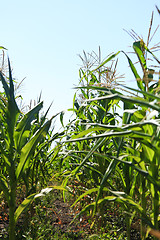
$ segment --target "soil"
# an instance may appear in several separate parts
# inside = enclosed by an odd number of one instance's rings
[[[42,206],[42,209],[40,209],[44,212],[42,214],[44,218],[45,216],[46,221],[50,220],[50,224],[51,224],[54,230],[54,232],[60,232],[61,234],[66,233],[72,233],[73,236],[75,232],[75,237],[78,233],[78,239],[84,239],[83,236],[82,231],[86,235],[90,233],[91,233],[91,231],[90,226],[86,217],[81,217],[72,223],[73,220],[78,210],[72,209],[70,208],[70,204],[67,204],[69,203],[63,201],[63,199],[59,199],[57,198],[52,205],[52,207],[48,207]],[[8,215],[9,209],[5,205],[3,201],[0,206],[0,240],[2,235],[8,235],[8,231],[7,231],[9,224],[9,220]],[[24,224],[24,218],[22,217],[17,224],[18,228],[22,229]]]
[[[81,217],[73,222],[72,222],[77,212],[73,209],[71,209],[69,204],[65,202],[61,199],[56,199],[54,203],[54,212],[53,210],[52,215],[53,222],[52,224],[57,231],[59,231],[59,230],[63,233],[70,233],[68,232],[76,233],[85,232],[85,235],[91,233],[90,225],[86,217]]]
[[[95,233],[95,228],[93,232],[89,223],[89,221],[90,217],[84,216],[79,217],[79,218],[72,222],[72,221],[76,215],[80,210],[77,205],[76,208],[71,208],[71,202],[68,203],[63,201],[63,199],[59,198],[54,199],[52,205],[51,203],[51,207],[46,207],[45,208],[46,204],[40,206],[40,208],[39,208],[42,212],[42,217],[46,217],[46,221],[50,220],[50,224],[52,225],[55,232],[60,232],[62,235],[63,233],[67,234],[71,233],[73,237],[75,233],[75,237],[71,239],[77,239],[81,240],[86,238],[83,237],[89,236]],[[8,208],[6,208],[6,206],[4,202],[2,202],[0,206],[0,234],[1,236],[5,233],[4,232],[6,228],[7,230],[9,221],[8,220]],[[108,215],[105,219],[106,223],[106,226],[109,222],[110,224],[113,228],[116,222],[118,228],[121,229],[121,232],[125,232],[125,227],[124,219],[121,218],[117,215],[112,212],[107,212]],[[138,231],[134,229],[132,229],[131,234],[132,235],[131,239],[134,240],[139,240],[141,239]],[[98,224],[101,224],[98,218],[97,220],[96,227],[96,231],[101,229],[98,229]],[[21,218],[18,224],[21,228],[23,225],[23,221]],[[49,205],[48,203],[47,206]],[[104,226],[104,221],[103,224]]]

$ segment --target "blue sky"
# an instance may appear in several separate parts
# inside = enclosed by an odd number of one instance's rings
[[[8,49],[8,54],[12,64],[14,77],[19,81],[26,78],[21,89],[21,93],[24,99],[25,104],[28,104],[31,99],[37,99],[41,91],[45,109],[53,100],[53,105],[50,114],[52,115],[61,110],[72,107],[72,100],[74,92],[73,87],[78,84],[79,79],[78,70],[81,64],[78,54],[82,54],[84,49],[87,53],[93,51],[97,52],[100,45],[103,57],[105,57],[112,52],[120,50],[129,51],[129,45],[132,45],[133,40],[123,29],[129,30],[133,29],[139,34],[145,37],[147,36],[152,10],[155,10],[154,29],[159,24],[160,18],[155,8],[155,4],[159,6],[159,1],[149,0],[136,0],[132,1],[124,0],[114,0],[110,1],[104,0],[57,0],[31,0],[25,1],[19,0],[8,1],[1,1],[1,11],[0,18],[1,24],[0,39],[0,44]],[[128,71],[127,63],[123,58],[118,69],[121,74]],[[156,37],[155,42],[160,40]],[[157,37],[160,36],[158,30]]]

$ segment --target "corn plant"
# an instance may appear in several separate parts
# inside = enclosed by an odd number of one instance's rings
[[[40,153],[43,154],[43,149],[49,150],[45,148],[47,143],[49,147],[49,141],[47,141],[47,138],[53,117],[49,120],[45,121],[46,119],[45,117],[37,127],[36,122],[35,122],[39,113],[43,106],[43,102],[39,102],[35,107],[25,114],[20,111],[15,98],[14,88],[10,64],[10,62],[8,58],[9,75],[8,82],[0,71],[0,77],[2,85],[4,89],[5,97],[0,99],[1,111],[0,121],[1,121],[0,135],[1,143],[0,149],[1,155],[0,161],[3,168],[0,173],[0,188],[3,192],[9,208],[9,239],[14,240],[15,238],[15,227],[18,220],[21,214],[29,205],[35,197],[43,196],[45,192],[49,192],[52,188],[47,188],[43,190],[39,195],[33,189],[33,181],[31,185],[32,187],[29,196],[29,192],[27,189],[27,196],[22,203],[18,206],[16,206],[16,192],[19,184],[26,184],[26,190],[28,182],[35,179],[35,173],[37,178],[37,174],[41,174],[36,164],[40,161],[37,157]],[[62,187],[54,187],[60,189]],[[54,135],[52,139],[51,142],[55,137]],[[38,171],[36,174],[37,169]]]
[[[87,117],[83,125],[87,126],[86,130],[82,131],[78,134],[72,135],[72,139],[66,141],[71,144],[75,142],[82,143],[91,140],[93,144],[90,151],[84,156],[83,154],[81,163],[71,172],[74,176],[85,167],[90,158],[94,164],[97,148],[105,149],[107,143],[114,142],[114,148],[110,151],[100,152],[101,158],[106,159],[109,163],[102,174],[99,186],[89,189],[80,196],[75,203],[88,194],[98,193],[94,202],[83,208],[82,212],[92,209],[94,215],[97,207],[108,201],[115,201],[121,203],[127,213],[126,218],[127,234],[127,238],[130,239],[130,234],[131,222],[136,212],[141,220],[141,238],[144,239],[150,231],[144,231],[146,225],[153,229],[158,229],[159,203],[159,193],[160,189],[159,180],[159,145],[160,141],[159,134],[159,115],[160,111],[159,102],[159,81],[153,80],[155,70],[148,66],[148,54],[159,64],[159,60],[154,54],[152,50],[148,48],[150,37],[153,15],[152,16],[148,37],[147,44],[141,39],[136,38],[133,44],[133,49],[139,61],[142,71],[142,77],[138,72],[135,66],[127,54],[122,51],[125,55],[128,61],[130,67],[136,79],[138,89],[133,88],[121,85],[122,89],[130,92],[130,96],[126,95],[120,91],[118,92],[113,89],[109,89],[102,86],[98,86],[94,84],[80,87],[80,89],[89,91],[98,91],[102,94],[90,94],[90,98],[86,97],[84,106],[89,107],[91,103],[99,109],[101,101],[108,101],[113,107],[121,101],[123,105],[122,121],[114,125],[102,122],[92,121]],[[123,192],[110,184],[110,180],[117,171],[121,179],[121,190],[123,187]],[[150,212],[148,208],[146,198],[151,200]],[[108,192],[107,196],[102,195],[103,192]],[[85,72],[82,78],[87,77]],[[119,52],[111,56],[116,56]],[[92,71],[89,75],[93,75]],[[104,64],[102,63],[99,68]]]
[[[112,109],[112,102],[104,100],[96,103],[88,103],[87,105],[83,104],[85,99],[89,99],[91,97],[101,96],[101,92],[94,93],[91,89],[86,89],[83,87],[77,89],[80,90],[80,94],[78,90],[74,96],[73,103],[73,108],[68,110],[73,111],[75,117],[69,125],[65,128],[67,140],[74,134],[80,136],[81,132],[87,134],[88,130],[87,123],[89,121],[95,123],[101,123],[116,124],[116,121],[118,121],[118,113],[117,116],[117,120],[115,119],[114,114],[114,109]],[[97,66],[97,62],[99,59],[97,56],[96,64],[92,63],[91,59],[88,60],[86,53],[84,53],[85,59],[84,67],[81,68],[79,72],[80,76],[80,85],[84,86],[85,82],[87,86],[91,86],[95,85],[100,86],[107,83],[111,85],[116,85],[116,71],[117,61],[112,61],[118,53],[109,56],[101,65],[100,70]],[[105,142],[106,148],[99,146],[96,153],[94,155],[94,164],[93,161],[93,156],[91,155],[86,164],[84,169],[77,176],[78,181],[85,182],[86,188],[92,185],[96,186],[99,185],[101,179],[104,173],[105,168],[110,163],[106,159],[102,158],[99,153],[103,151],[113,151],[113,143]],[[86,156],[90,151],[94,144],[93,140],[88,140],[73,144],[68,143],[64,146],[65,150],[62,154],[63,158],[61,162],[63,164],[65,172],[67,168],[70,171],[80,164],[80,160]],[[96,70],[89,69],[89,65],[96,67]],[[107,67],[107,63],[111,63],[111,66]],[[66,177],[64,181],[67,181]],[[110,80],[107,78],[110,77]],[[85,180],[88,179],[88,181]]]

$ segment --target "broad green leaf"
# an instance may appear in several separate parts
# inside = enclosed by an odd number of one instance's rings
[[[11,119],[12,119],[14,120],[10,122],[12,123],[13,121],[13,125],[14,127],[15,123],[17,117],[17,113],[20,113],[20,111],[18,107],[15,99],[14,90],[14,86],[12,77],[12,73],[10,63],[9,57],[8,59],[9,75],[9,92],[8,105],[8,109]]]
[[[34,194],[33,194],[29,196],[20,204],[16,210],[15,214],[14,218],[15,216],[15,222],[17,222],[19,217],[20,217],[21,214],[31,203],[33,201],[36,194],[35,192]]]
[[[136,79],[137,80],[141,80],[140,76],[137,71],[134,65],[131,60],[128,56],[124,51],[122,51],[125,55],[126,56],[129,63],[129,65]]]
[[[127,130],[129,131],[117,132],[112,132],[114,131],[106,132],[101,134],[85,137],[73,139],[67,140],[63,142],[71,142],[80,141],[92,139],[102,138],[102,142],[106,137],[125,137],[125,136],[127,137],[132,136],[134,138],[140,138],[151,139],[152,136],[148,134],[146,134],[142,132],[135,131]]]
[[[136,79],[138,87],[142,90],[143,90],[144,92],[145,88],[143,84],[143,82],[136,69],[134,65],[131,60],[126,53],[122,51],[124,53],[128,60],[129,64],[130,67]]]
[[[143,70],[146,69],[147,69],[146,60],[144,56],[144,54],[142,50],[142,47],[143,49],[145,45],[143,41],[137,41],[133,43],[133,48],[135,51],[139,60]]]
[[[146,214],[145,210],[137,203],[130,197],[128,196],[124,197],[122,196],[118,196],[120,195],[115,193],[117,192],[114,193],[116,197],[114,200],[113,196],[109,196],[99,200],[98,202],[98,206],[99,204],[103,204],[107,201],[111,201],[110,200],[118,202],[122,204],[125,204],[131,207],[136,210],[136,212],[140,213],[140,217],[143,218],[143,219],[146,223],[147,224],[152,227],[153,227],[153,225],[150,219]]]
[[[17,149],[20,149],[23,145],[24,143],[25,145],[25,141],[29,135],[30,131],[28,131],[26,130],[30,130],[31,124],[32,121],[36,118],[36,114],[39,113],[40,110],[43,106],[43,102],[40,103],[27,113],[26,113],[18,124],[16,128],[15,135],[15,144]],[[23,134],[26,132],[27,131],[27,134]]]
[[[86,94],[84,90],[81,89],[81,91],[83,95],[84,98],[87,99],[89,98],[87,94]]]
[[[14,92],[14,88],[12,76],[10,64],[10,62],[8,58],[9,72],[9,87],[7,82],[3,76],[3,75],[0,71],[0,77],[2,82],[3,88],[4,88],[7,99],[7,108],[5,114],[8,131],[8,133],[10,140],[13,144],[14,140],[13,139],[15,124],[17,119],[20,112],[16,102],[15,99]]]
[[[142,217],[147,224],[152,227],[153,227],[153,225],[150,219],[146,214],[142,207],[138,204],[136,203],[130,198],[126,196],[127,197],[123,197],[123,195],[116,194],[116,192],[114,192],[115,195],[104,197],[104,198],[99,200],[97,203],[97,205],[101,205],[106,203],[104,202],[112,201],[120,203],[123,205],[124,205],[128,204],[126,205],[130,206],[138,212],[139,212]],[[94,208],[96,203],[94,202],[90,204],[89,204],[82,209],[76,216],[71,223],[77,219],[77,217],[78,217],[85,212],[87,212],[89,210]]]
[[[76,135],[74,135],[73,134],[72,139],[76,139],[86,135],[93,132],[94,131],[95,132],[96,131],[103,130],[103,128],[99,127],[93,127],[95,128],[90,128],[81,132]]]
[[[17,167],[16,172],[16,178],[18,179],[22,172],[24,168],[27,161],[34,151],[39,141],[47,135],[45,134],[47,134],[51,124],[51,120],[50,120],[46,122],[35,134],[27,144],[22,148],[20,157],[20,161]]]
[[[5,50],[9,50],[5,48],[6,47],[0,46],[0,49]]]
[[[141,94],[150,98],[151,99],[153,99],[153,101],[156,100],[160,101],[160,98],[158,94],[153,94],[153,93],[141,90],[140,90],[133,88],[120,84],[118,84],[124,88],[128,89]]]
[[[146,111],[140,110],[136,111],[135,111],[133,115],[133,119],[137,122],[143,121],[144,118],[145,120],[146,115]]]
[[[100,186],[98,192],[98,193],[95,204],[93,214],[94,215],[96,211],[98,201],[101,196],[103,189],[104,185],[107,181],[113,171],[114,171],[117,164],[117,160],[115,159],[111,160],[111,161],[106,171],[100,184]]]
[[[113,94],[111,95],[100,97],[94,98],[86,100],[86,102],[97,101],[108,99],[118,99],[124,102],[127,102],[140,105],[140,106],[144,106],[158,111],[159,112],[160,112],[160,108],[158,104],[156,104],[153,102],[151,102],[151,103],[144,99],[139,97],[130,97],[122,95],[117,94]]]
[[[10,99],[11,101],[15,101],[14,91],[14,87],[13,83],[12,74],[10,63],[9,57],[8,59],[8,63],[9,71],[9,90],[10,94],[8,95],[10,95]]]
[[[125,157],[127,156],[125,155],[123,156],[119,156],[121,157],[117,158],[113,156],[108,156],[112,159],[116,159],[116,160],[121,162],[133,168],[134,169],[143,176],[151,183],[156,187],[159,192],[160,190],[160,185],[159,181],[158,181],[149,174],[149,172],[142,169],[138,167],[134,164],[131,162],[122,160],[124,156]]]
[[[142,130],[143,127],[147,125],[150,125],[156,127],[160,127],[160,123],[159,120],[155,119],[157,120],[152,119],[147,121],[145,120],[142,122],[135,123],[129,124],[125,124],[125,125],[121,127],[113,125],[109,125],[96,123],[92,123],[88,122],[86,125],[93,126],[95,127],[95,129],[99,129],[97,128],[98,126],[101,131],[102,130],[106,131],[106,129],[108,129],[118,131],[131,130],[135,130],[137,129]],[[92,132],[94,130],[94,128],[92,128]],[[85,125],[85,123],[83,124]]]
[[[4,77],[3,76],[2,72],[0,70],[0,76],[4,90],[5,90],[5,93],[8,99],[9,99],[10,94],[9,87]]]
[[[61,190],[66,191],[66,189],[64,187],[60,186],[49,186],[48,188],[42,189],[40,193],[38,194],[36,193],[32,194],[25,199],[19,206],[16,210],[15,214],[14,218],[15,216],[15,220],[17,223],[19,216],[20,218],[21,213],[31,204],[34,199],[45,196],[47,194],[50,192],[55,189],[57,190]]]
[[[40,126],[42,126],[46,120],[47,119],[47,115],[52,105],[52,102],[50,105],[43,116],[41,117]],[[53,118],[57,116],[59,113],[55,115],[54,114]]]
[[[8,170],[10,169],[11,165],[11,163],[8,158],[8,155],[4,149],[3,150],[2,144],[0,144],[1,158],[2,159],[5,161],[5,164]],[[7,145],[7,143],[5,144]],[[8,147],[9,146],[7,146],[7,147]]]

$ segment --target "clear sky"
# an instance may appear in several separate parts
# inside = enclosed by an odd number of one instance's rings
[[[132,1],[126,0],[60,0],[7,0],[0,3],[1,8],[0,19],[1,24],[0,31],[0,44],[8,49],[8,53],[13,67],[13,75],[20,81],[26,77],[21,90],[22,95],[26,104],[32,99],[37,99],[42,89],[42,99],[44,99],[46,109],[53,100],[51,115],[62,110],[72,106],[72,100],[74,92],[73,87],[78,84],[79,79],[78,70],[81,64],[78,54],[82,54],[84,49],[87,53],[93,51],[98,52],[98,47],[101,47],[103,57],[105,57],[110,53],[120,50],[129,51],[128,45],[132,45],[133,40],[123,29],[129,30],[133,29],[146,39],[152,11],[155,10],[154,29],[160,23],[160,17],[155,8],[155,4],[160,7],[159,1],[151,0],[136,0]],[[123,59],[119,67],[119,73],[125,73],[127,66],[127,61]],[[159,41],[158,37],[160,36],[158,31],[155,41]]]

